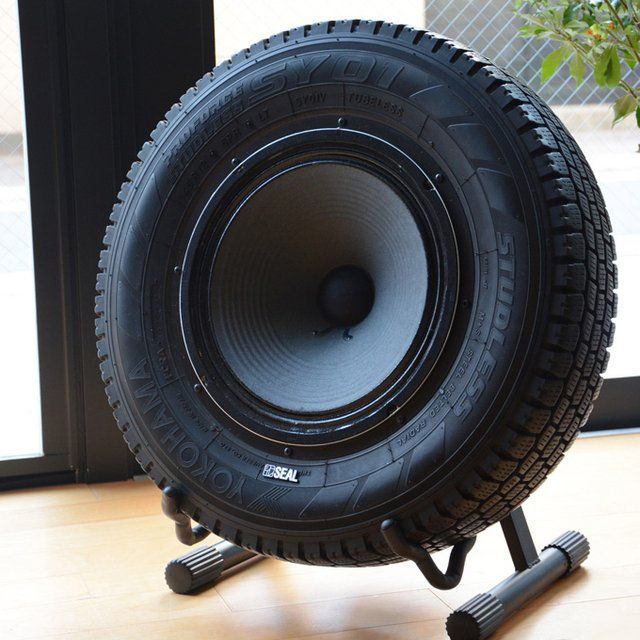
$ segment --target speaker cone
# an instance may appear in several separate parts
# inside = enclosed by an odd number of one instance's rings
[[[221,239],[214,264],[211,292],[211,319],[216,343],[230,371],[249,392],[268,405],[293,413],[308,414],[328,412],[356,403],[385,383],[408,352],[420,327],[428,294],[427,262],[422,236],[410,207],[388,182],[361,167],[343,162],[327,161],[299,165],[275,176],[260,186],[241,203]]]

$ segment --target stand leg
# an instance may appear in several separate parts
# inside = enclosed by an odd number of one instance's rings
[[[212,546],[206,546],[192,551],[168,563],[165,572],[165,580],[172,591],[181,594],[186,594],[206,585],[211,585],[220,578],[223,572],[256,556],[254,552],[244,549],[226,541],[222,541]]]
[[[186,594],[206,585],[211,585],[220,578],[223,572],[258,555],[251,551],[244,549],[226,541],[222,541],[212,546],[207,546],[196,549],[170,562],[165,568],[165,579],[168,585],[175,593]],[[186,545],[191,546],[203,540],[210,532],[200,525],[191,526],[191,519],[180,510],[180,494],[178,490],[172,487],[167,487],[163,490],[162,499],[162,512],[175,523],[175,533],[179,541]]]
[[[585,560],[589,553],[589,545],[587,540],[581,533],[574,531],[567,532],[545,547],[539,555],[535,554],[531,536],[521,509],[516,509],[502,524],[516,572],[487,592],[477,595],[451,614],[447,620],[446,627],[451,640],[482,640],[489,637],[506,619],[541,593],[557,580],[575,570]]]

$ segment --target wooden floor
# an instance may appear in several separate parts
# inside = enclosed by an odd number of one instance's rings
[[[214,588],[191,597],[172,594],[162,581],[165,562],[186,550],[173,538],[172,525],[160,514],[158,490],[147,480],[90,486],[80,485],[0,493],[0,637],[4,640],[36,639],[153,640],[294,639],[321,640],[372,639],[445,639],[444,621],[449,612],[475,594],[495,584],[513,570],[498,526],[483,533],[469,558],[463,583],[450,593],[428,589],[417,569],[410,563],[372,569],[332,569],[300,566],[272,560],[255,561],[250,570],[224,579]],[[583,567],[517,615],[494,637],[518,640],[598,640],[639,638],[640,594],[640,434],[579,440],[558,470],[525,506],[538,546],[542,546],[567,529],[577,528],[589,537],[593,552]]]

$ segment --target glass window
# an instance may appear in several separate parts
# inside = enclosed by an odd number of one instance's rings
[[[2,419],[0,423],[0,458],[33,457],[42,454],[42,437],[33,255],[28,183],[25,165],[25,154],[23,88],[16,0],[0,0],[0,301],[0,359],[0,405],[2,409]]]

